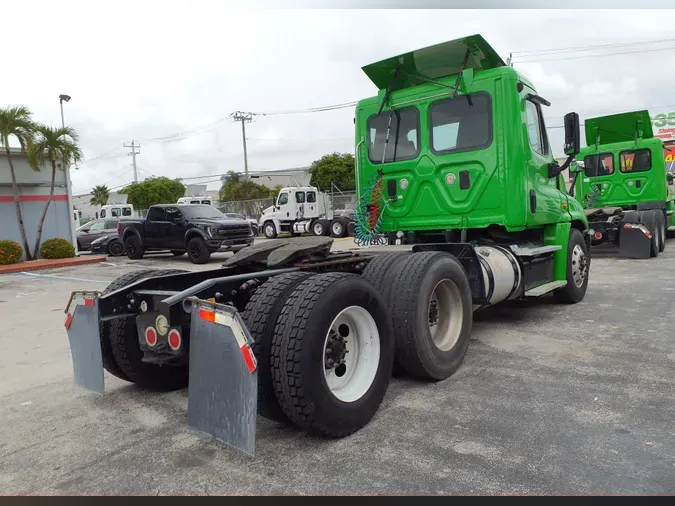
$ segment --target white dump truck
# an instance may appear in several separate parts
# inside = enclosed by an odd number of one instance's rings
[[[298,186],[294,187],[286,187],[281,189],[273,205],[263,210],[262,215],[259,220],[259,226],[262,230],[265,237],[269,239],[276,238],[279,233],[289,233],[294,236],[306,233],[311,233],[318,236],[346,237],[349,233],[351,220],[347,216],[338,215],[333,211],[331,197],[312,186]]]

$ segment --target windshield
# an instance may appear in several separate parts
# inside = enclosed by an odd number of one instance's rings
[[[195,219],[220,219],[224,218],[224,214],[217,209],[211,206],[198,204],[200,205],[192,205],[181,207],[182,212],[186,218]]]
[[[432,151],[436,154],[445,154],[486,148],[491,143],[492,137],[491,112],[491,103],[490,96],[486,93],[470,94],[470,102],[466,96],[459,96],[452,99],[441,99],[430,106],[431,144]]]

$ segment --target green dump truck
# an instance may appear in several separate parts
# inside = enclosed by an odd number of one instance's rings
[[[542,110],[549,104],[526,78],[505,63],[481,36],[477,35],[407,53],[366,67],[365,72],[380,90],[377,96],[358,102],[355,119],[359,207],[355,240],[368,248],[332,251],[332,237],[263,240],[235,254],[218,269],[197,271],[134,271],[114,281],[103,293],[75,291],[66,309],[66,327],[73,357],[75,384],[104,393],[104,371],[146,389],[167,390],[188,387],[188,424],[247,452],[253,453],[257,414],[319,434],[340,438],[361,429],[375,415],[386,393],[395,364],[409,376],[434,381],[446,380],[460,367],[470,342],[474,311],[511,299],[536,298],[550,293],[563,303],[578,303],[586,293],[590,266],[588,224],[582,205],[566,194],[562,173],[580,149],[579,115],[570,112],[565,118],[565,164],[556,164],[549,144]]]
[[[571,164],[570,170],[573,175],[572,190],[578,200],[584,207],[589,221],[591,244],[595,246],[605,243],[618,244],[620,256],[631,258],[646,258],[655,257],[666,248],[666,237],[675,231],[675,203],[673,199],[673,175],[666,170],[665,153],[662,140],[653,136],[651,121],[647,110],[643,110],[588,119],[585,123],[586,147],[580,150],[578,161]]]

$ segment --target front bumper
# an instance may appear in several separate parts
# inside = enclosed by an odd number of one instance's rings
[[[93,253],[98,254],[106,254],[107,252],[108,244],[109,243],[105,242],[104,243],[92,244],[91,247],[90,251]]]
[[[207,246],[211,252],[226,251],[239,246],[247,246],[251,245],[254,241],[255,237],[253,234],[249,236],[241,237],[236,237],[229,239],[222,240],[220,239],[207,239]]]

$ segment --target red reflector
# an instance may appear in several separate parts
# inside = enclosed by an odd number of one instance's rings
[[[599,240],[600,239],[602,238],[602,233],[598,232],[596,232],[594,237]]]
[[[181,345],[181,338],[180,333],[176,330],[174,329],[169,332],[168,337],[168,343],[170,348],[175,351],[179,349]]]
[[[94,299],[89,298],[85,298],[84,301],[84,305],[87,306],[93,307],[94,305]]]
[[[73,318],[73,315],[69,313],[68,312],[66,320],[64,324],[64,325],[67,330],[70,326]]]
[[[246,344],[241,347],[241,351],[249,373],[253,373],[255,371],[256,367],[255,359],[252,351],[249,346]]]
[[[199,316],[200,318],[210,322],[214,322],[215,324],[215,312],[204,309],[200,309],[199,312]]]
[[[157,343],[157,336],[156,332],[152,327],[148,327],[145,332],[145,339],[147,344],[152,347],[153,346]]]

